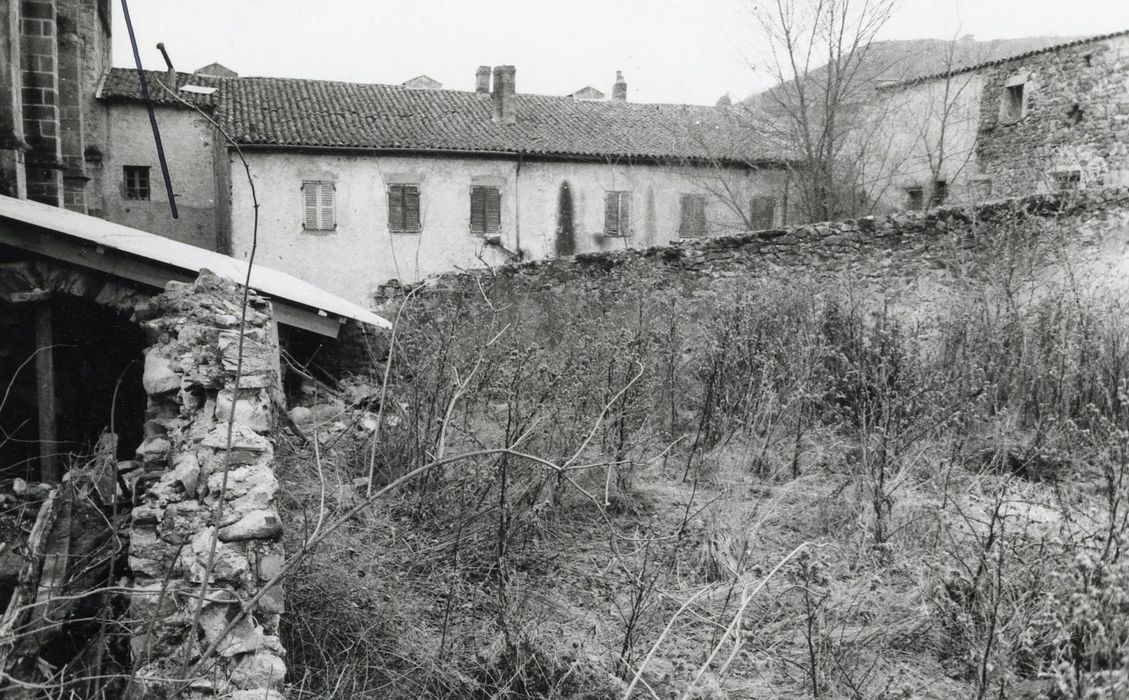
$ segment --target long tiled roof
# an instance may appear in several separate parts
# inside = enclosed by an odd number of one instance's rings
[[[759,133],[740,106],[726,108],[682,105],[576,100],[572,98],[523,94],[514,95],[515,124],[494,123],[490,96],[461,91],[412,89],[400,86],[279,78],[226,78],[178,74],[178,83],[218,88],[215,94],[203,95],[177,90],[192,105],[208,108],[233,139],[242,145],[316,148],[499,153],[560,158],[706,160],[759,163],[784,161],[786,150]],[[113,68],[102,85],[100,97],[108,101],[136,101],[140,99],[136,71]],[[150,72],[151,95],[156,104],[178,104],[156,81],[168,82],[166,73]]]
[[[924,73],[882,86],[878,88],[883,90],[900,88],[925,82],[944,79],[951,76],[979,70],[983,68],[1000,65],[1012,61],[1026,58],[1040,54],[1091,43],[1129,36],[1129,29],[1104,34],[1052,42],[1047,45],[999,56],[946,70]]]

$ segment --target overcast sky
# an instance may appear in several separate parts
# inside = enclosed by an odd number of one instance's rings
[[[477,65],[515,64],[518,92],[565,95],[589,84],[609,93],[616,69],[624,71],[631,101],[712,104],[724,93],[740,98],[764,86],[765,77],[749,67],[757,56],[758,33],[751,12],[755,0],[208,0],[128,0],[145,68],[161,69],[165,66],[154,44],[164,41],[178,70],[191,71],[216,60],[245,76],[297,77],[395,84],[424,73],[451,89],[472,90]],[[968,34],[984,39],[1036,36],[1083,36],[1129,29],[1129,0],[904,0],[878,38],[947,38]],[[115,0],[114,66],[132,67],[133,60],[119,2]]]

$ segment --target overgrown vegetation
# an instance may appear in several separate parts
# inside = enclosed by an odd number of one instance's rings
[[[313,444],[289,446],[284,468],[291,549],[370,491],[440,458],[470,455],[427,471],[329,537],[287,581],[292,697],[693,698],[1122,697],[1129,689],[1129,571],[1123,554],[1129,506],[1129,321],[1118,301],[1080,290],[1069,275],[1046,272],[1031,230],[997,224],[995,251],[961,278],[949,300],[918,305],[883,296],[853,280],[719,279],[689,287],[644,269],[619,270],[615,286],[589,279],[530,289],[503,277],[443,298],[407,299],[398,329],[385,405],[370,397],[337,419],[356,423],[312,434]]]

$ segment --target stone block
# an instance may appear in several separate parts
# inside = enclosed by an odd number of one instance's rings
[[[285,663],[277,655],[264,651],[260,651],[241,658],[232,671],[230,679],[235,686],[242,690],[265,689],[280,686],[284,679],[286,671]]]
[[[259,539],[275,540],[282,536],[282,526],[276,511],[272,509],[260,509],[248,512],[237,521],[219,529],[220,540],[226,542]]]
[[[245,426],[236,423],[233,430],[231,448],[237,450],[244,450],[258,452],[272,452],[270,441]],[[201,445],[217,449],[226,449],[227,443],[227,426],[225,424],[214,427],[203,440]]]
[[[227,544],[216,540],[211,576],[214,581],[236,581],[249,571],[249,563],[236,546]],[[214,531],[209,527],[202,531],[192,540],[191,549],[182,553],[182,559],[188,559],[185,568],[190,580],[197,584],[203,582],[210,550],[213,545]]]
[[[220,392],[216,397],[216,417],[222,422],[226,422],[234,411],[234,419],[237,424],[247,427],[259,433],[266,433],[271,431],[273,424],[271,407],[268,399],[263,392],[259,392],[253,397],[235,399],[233,408],[233,392],[225,390]]]

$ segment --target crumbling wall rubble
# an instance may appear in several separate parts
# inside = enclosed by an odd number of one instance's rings
[[[138,450],[137,468],[125,475],[139,497],[133,511],[129,560],[135,582],[130,604],[135,697],[169,697],[189,686],[189,692],[177,697],[279,698],[286,669],[278,633],[283,604],[282,590],[267,591],[229,632],[223,632],[283,564],[280,520],[274,503],[278,485],[273,470],[273,401],[280,388],[277,339],[269,303],[252,293],[249,298],[241,377],[236,387],[236,371],[239,361],[240,294],[235,284],[204,271],[193,285],[173,283],[138,314],[148,337],[143,383],[148,396],[146,438]],[[212,658],[201,658],[211,646],[217,651]]]

